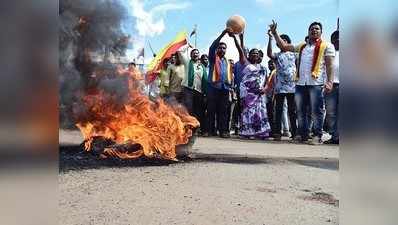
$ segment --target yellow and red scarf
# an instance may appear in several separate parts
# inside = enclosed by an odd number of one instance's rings
[[[221,79],[221,59],[217,54],[215,57],[215,61],[213,70],[212,77],[211,81],[214,82],[219,82]],[[226,67],[227,75],[227,82],[228,84],[232,84],[233,75],[232,74],[232,67],[229,61],[227,60],[225,60],[227,64],[227,69]]]
[[[311,72],[311,75],[313,79],[317,79],[319,76],[321,72],[321,66],[320,68],[322,58],[326,49],[327,45],[328,44],[320,39],[317,39],[315,43],[315,47],[313,56]],[[301,61],[301,57],[303,49],[306,47],[307,43],[304,43],[299,45],[299,55],[298,62],[297,75],[297,79],[298,79],[300,75],[299,72],[299,68]]]

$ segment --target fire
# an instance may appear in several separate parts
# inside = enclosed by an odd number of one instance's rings
[[[176,160],[176,146],[188,143],[189,139],[192,135],[195,128],[199,126],[199,122],[193,117],[189,115],[183,106],[179,105],[169,105],[160,99],[152,101],[146,96],[141,93],[137,87],[137,81],[129,76],[129,92],[122,104],[114,95],[101,90],[97,90],[91,93],[88,93],[83,97],[84,109],[78,116],[78,121],[77,126],[81,131],[85,139],[85,150],[90,151],[94,138],[99,136],[113,141],[118,145],[128,146],[125,148],[106,147],[100,157],[117,157],[123,159],[135,159],[139,157],[144,156],[151,158],[155,157],[170,160]],[[129,74],[128,70],[121,73],[119,70],[118,74]]]

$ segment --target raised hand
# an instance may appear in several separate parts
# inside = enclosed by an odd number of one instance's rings
[[[227,33],[232,33],[233,31],[231,27],[228,27],[222,32]]]
[[[267,33],[269,37],[270,38],[274,37],[273,36],[271,31],[270,28],[267,32]]]
[[[276,33],[277,25],[277,23],[273,20],[272,19],[272,24],[269,25],[270,30],[274,35]]]
[[[235,38],[235,34],[233,32],[229,31],[228,34],[230,37]]]

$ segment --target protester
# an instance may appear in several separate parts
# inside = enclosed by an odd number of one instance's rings
[[[275,125],[274,136],[274,140],[280,141],[282,136],[281,129],[282,131],[282,119],[283,107],[285,99],[287,100],[288,110],[288,115],[289,115],[292,138],[294,138],[296,134],[297,125],[296,124],[296,117],[295,94],[295,84],[296,66],[295,62],[296,58],[295,54],[293,52],[289,52],[282,50],[279,52],[274,54],[272,51],[272,35],[270,31],[268,32],[269,38],[267,52],[268,57],[275,62],[276,70],[276,74],[274,79],[275,83],[274,89],[275,97],[275,120],[274,127]],[[289,36],[285,34],[279,35],[284,43],[291,44],[291,41]],[[281,47],[277,45],[279,48]]]
[[[275,130],[274,113],[274,80],[276,72],[275,65],[275,64],[271,58],[268,62],[268,68],[270,72],[267,76],[266,81],[266,102],[267,114],[269,121],[271,129],[270,137],[271,136],[273,136]]]
[[[209,63],[208,56],[206,54],[202,54],[200,58],[200,60],[202,64],[206,69],[206,73],[209,74]]]
[[[169,74],[167,69],[170,63],[170,59],[168,58],[167,58],[162,61],[163,66],[159,74],[160,83],[159,87],[160,91],[160,95],[162,98],[166,98],[169,97],[170,91],[169,80],[170,82]]]
[[[175,63],[168,66],[169,81],[170,97],[170,101],[172,102],[176,102],[182,104],[183,104],[183,91],[181,83],[185,76],[185,66],[182,62],[180,55],[176,53],[171,56],[171,61]]]
[[[260,69],[260,73],[261,75],[266,77],[268,76],[268,72],[266,67],[261,64],[263,60],[264,54],[262,50],[258,50],[259,55],[257,63],[259,65]]]
[[[232,126],[235,135],[239,135],[240,122],[241,112],[240,91],[240,85],[242,78],[242,69],[243,71],[245,65],[240,63],[240,61],[239,61],[234,64],[234,72],[233,70],[234,76],[234,90],[236,97],[236,102],[234,105],[233,113],[232,118],[233,118]],[[248,54],[248,50],[244,47],[244,39],[243,34],[239,34],[240,44],[244,50],[244,54],[246,58],[248,57],[247,52]]]
[[[140,70],[136,67],[136,63],[134,62],[132,62],[128,64],[128,68],[127,69],[129,76],[129,87],[132,89],[138,90],[142,90],[143,89],[143,85],[144,79],[142,75]]]
[[[340,83],[339,76],[339,31],[337,30],[332,33],[331,37],[331,41],[335,48],[336,54],[333,63],[334,80],[333,81],[333,88],[331,92],[325,95],[326,111],[326,115],[328,127],[328,130],[332,137],[328,140],[323,143],[328,144],[339,144],[338,120],[339,110],[338,111],[339,103],[339,81]]]
[[[283,130],[282,136],[286,137],[290,137],[291,135],[289,131],[290,125],[290,121],[288,117],[288,110],[287,99],[285,99],[283,104],[282,117],[282,132]],[[293,121],[296,125],[297,128],[297,120]]]
[[[209,131],[208,127],[209,121],[207,109],[207,103],[208,105],[207,96],[207,91],[206,89],[206,94],[204,96],[203,101],[204,123],[206,123],[206,124],[202,126],[206,126],[204,131],[202,132],[202,136],[204,137],[208,137],[209,135]],[[208,85],[209,69],[209,62],[207,54],[202,54],[200,58],[201,63],[204,67],[206,71],[207,76],[206,81],[206,83],[202,84],[203,86],[204,84],[207,90]]]
[[[228,104],[228,112],[227,112],[229,124],[228,125],[230,131],[233,126],[233,122],[232,115],[234,106],[235,108],[236,102],[236,93],[234,89],[234,81],[230,90]],[[232,77],[234,77],[234,69],[235,63],[233,59],[228,59],[231,68],[230,69],[232,73]]]
[[[333,70],[332,66],[335,54],[335,50],[333,45],[321,39],[322,31],[322,24],[318,22],[311,23],[308,29],[309,42],[295,46],[291,44],[284,42],[277,32],[277,25],[274,21],[270,26],[270,29],[277,43],[283,51],[299,52],[299,61],[298,59],[299,69],[297,75],[298,79],[296,86],[295,98],[297,107],[298,117],[298,130],[299,140],[307,143],[309,134],[307,116],[305,113],[307,105],[311,105],[311,113],[314,124],[315,136],[310,143],[316,145],[322,144],[322,134],[324,107],[324,92],[329,93],[333,88]]]
[[[128,66],[128,70],[132,79],[138,81],[142,81],[143,79],[143,77],[140,71],[136,66],[136,63],[134,62],[130,62]]]
[[[215,136],[217,135],[217,131],[215,125],[215,120],[217,119],[219,125],[217,128],[221,137],[226,138],[230,137],[229,131],[228,110],[228,106],[229,94],[232,87],[233,81],[233,77],[230,64],[225,55],[227,46],[224,42],[220,42],[221,38],[230,30],[225,29],[219,36],[212,44],[209,49],[209,68],[208,83],[209,81],[208,90],[208,108],[209,130],[210,135]]]
[[[200,58],[200,54],[198,49],[193,49],[190,53],[190,60],[188,60],[180,50],[178,53],[183,62],[185,66],[186,70],[185,76],[182,82],[184,93],[184,104],[187,108],[188,112],[194,116],[199,120],[201,124],[200,129],[201,134],[207,134],[207,124],[205,116],[205,104],[204,100],[207,90],[207,70],[205,66],[201,63]]]
[[[268,137],[271,129],[268,120],[266,108],[265,90],[264,89],[266,77],[260,73],[259,56],[258,49],[255,48],[250,50],[248,60],[245,56],[242,48],[238,42],[236,36],[231,33],[229,35],[233,38],[236,46],[239,52],[239,62],[244,65],[244,69],[242,71],[242,79],[240,85],[241,111],[241,119],[240,136],[252,139],[259,138],[263,139]]]

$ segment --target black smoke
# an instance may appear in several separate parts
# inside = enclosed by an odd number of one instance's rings
[[[72,106],[81,104],[79,103],[81,95],[94,86],[105,82],[92,77],[96,71],[102,71],[102,73],[107,80],[114,75],[115,65],[111,63],[110,57],[124,56],[129,37],[122,29],[122,23],[127,17],[127,10],[120,0],[59,0],[59,7],[59,89],[60,96],[59,100],[60,110],[60,126],[64,128],[72,128],[74,123],[73,118]]]

